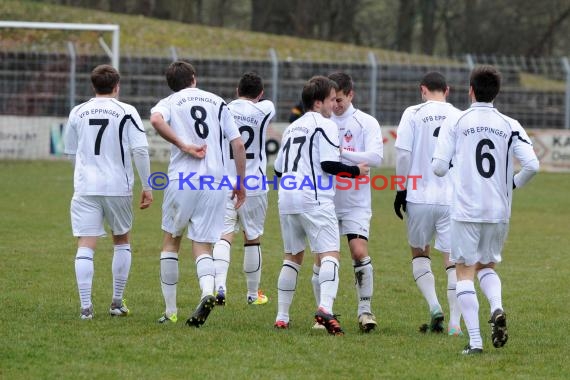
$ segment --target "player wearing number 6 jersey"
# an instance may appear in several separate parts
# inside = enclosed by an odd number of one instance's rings
[[[446,101],[449,91],[445,77],[437,72],[429,72],[423,77],[419,86],[423,103],[409,107],[404,112],[397,130],[396,149],[396,175],[407,177],[411,175],[421,176],[416,186],[398,190],[394,204],[396,215],[402,219],[401,208],[406,212],[407,233],[412,255],[412,273],[416,284],[427,302],[431,321],[421,327],[419,331],[440,333],[444,331],[443,321],[444,315],[436,293],[434,276],[431,266],[431,242],[435,234],[435,248],[442,252],[443,262],[447,275],[447,293],[449,312],[448,335],[461,335],[460,320],[460,313],[456,303],[456,272],[455,265],[449,261],[450,243],[450,218],[449,211],[453,190],[452,176],[439,177],[434,174],[430,164],[442,123],[447,119],[461,112]]]
[[[205,321],[215,304],[214,291],[214,264],[211,252],[213,244],[218,241],[223,231],[225,198],[225,192],[200,186],[200,177],[207,176],[213,180],[213,188],[218,188],[225,174],[224,163],[228,158],[223,155],[222,142],[224,137],[229,140],[233,150],[235,167],[240,181],[233,189],[232,198],[237,197],[235,208],[239,208],[245,200],[245,190],[242,183],[245,171],[245,152],[243,143],[233,118],[225,103],[219,96],[196,88],[196,73],[194,67],[186,61],[176,61],[170,65],[166,72],[166,78],[169,86],[175,93],[161,100],[151,110],[151,124],[163,138],[172,143],[171,156],[168,172],[170,182],[165,192],[162,210],[162,229],[164,233],[163,245],[160,260],[160,278],[166,309],[159,322],[177,322],[176,292],[178,279],[178,254],[183,232],[188,227],[187,235],[192,241],[192,250],[196,263],[197,274],[202,294],[200,303],[186,323],[191,326],[200,327]]]
[[[319,284],[320,288],[319,304],[315,317],[316,322],[324,326],[330,334],[342,336],[343,332],[333,312],[333,303],[337,293],[339,281],[338,275],[340,242],[338,224],[335,213],[334,202],[334,180],[331,176],[344,172],[354,176],[368,174],[368,167],[364,164],[352,166],[340,163],[338,129],[335,123],[329,119],[332,113],[336,97],[337,84],[328,78],[320,76],[311,79],[304,87],[302,93],[303,104],[307,112],[284,130],[281,146],[275,162],[275,170],[278,176],[282,176],[278,202],[285,255],[278,282],[278,311],[274,327],[279,328],[289,328],[289,310],[296,287],[298,272],[302,263],[306,246],[305,239],[308,239],[311,251],[319,256],[320,261]]]
[[[143,186],[140,204],[141,210],[149,207],[153,200],[151,189],[147,182],[150,172],[148,145],[141,118],[135,108],[128,104],[118,101],[120,74],[110,65],[99,65],[91,72],[91,80],[96,96],[88,101],[73,108],[65,131],[65,153],[70,156],[75,164],[74,177],[74,193],[71,203],[71,221],[74,236],[78,237],[78,246],[75,263],[76,278],[81,302],[81,319],[92,319],[94,314],[91,297],[94,268],[93,260],[97,237],[105,235],[103,223],[105,219],[112,230],[114,249],[112,266],[113,280],[113,294],[110,312],[111,316],[126,316],[129,312],[123,301],[123,293],[127,283],[131,264],[131,248],[129,242],[129,232],[132,226],[132,194],[134,179],[131,157],[131,152]]]
[[[226,301],[226,281],[230,260],[230,250],[234,234],[240,223],[244,233],[244,249],[243,270],[246,276],[247,288],[246,301],[251,305],[259,305],[266,304],[268,300],[259,288],[262,264],[261,244],[260,240],[263,230],[267,207],[267,190],[262,179],[266,174],[266,164],[265,141],[267,128],[275,113],[275,108],[272,102],[268,100],[261,100],[264,91],[262,78],[254,72],[244,73],[240,79],[237,90],[237,99],[228,104],[239,130],[246,149],[246,201],[240,209],[236,210],[233,202],[228,194],[226,201],[226,209],[224,230],[220,240],[214,246],[213,254],[215,269],[215,284],[217,304],[224,305]],[[225,161],[227,171],[232,182],[236,182],[236,174],[233,151],[225,139],[225,146],[229,153],[229,160]]]
[[[469,343],[462,352],[467,355],[481,353],[483,346],[479,326],[479,307],[474,285],[474,278],[477,273],[481,289],[490,303],[491,338],[495,347],[502,347],[508,340],[506,316],[503,310],[501,282],[494,268],[502,259],[501,251],[507,235],[513,188],[525,185],[538,171],[539,163],[529,138],[519,122],[502,114],[493,107],[493,102],[499,91],[501,76],[493,66],[480,66],[471,72],[469,93],[472,103],[470,108],[456,116],[448,118],[442,125],[432,163],[435,174],[441,177],[448,172],[450,159],[454,167],[454,192],[451,210],[451,260],[457,264],[457,300],[469,334]],[[514,176],[513,156],[520,162],[522,169]]]

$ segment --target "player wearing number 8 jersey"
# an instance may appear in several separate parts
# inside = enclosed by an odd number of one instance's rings
[[[129,232],[132,226],[132,193],[134,178],[131,157],[132,152],[136,167],[142,182],[143,191],[141,195],[140,209],[147,208],[152,202],[152,192],[147,182],[150,172],[148,145],[141,118],[135,108],[128,104],[118,101],[120,75],[111,65],[99,65],[91,72],[91,80],[96,96],[88,101],[73,108],[65,132],[65,153],[72,157],[75,164],[74,179],[74,193],[71,203],[71,219],[74,236],[78,237],[78,246],[75,263],[76,276],[82,309],[80,317],[84,319],[92,319],[94,314],[91,297],[94,268],[93,260],[97,237],[104,235],[104,219],[110,226],[113,234],[114,252],[112,267],[114,288],[110,312],[111,316],[126,316],[129,311],[121,299],[129,276],[131,261],[131,248],[129,242]]]
[[[265,141],[267,128],[275,113],[274,104],[270,101],[261,99],[264,93],[263,80],[257,73],[251,72],[244,74],[239,81],[237,91],[238,98],[228,104],[243,139],[246,151],[246,201],[240,209],[236,210],[233,202],[228,195],[226,202],[225,224],[223,234],[214,247],[213,254],[215,269],[215,284],[217,304],[224,305],[226,300],[226,281],[230,260],[230,251],[234,233],[240,224],[244,233],[244,249],[243,270],[246,276],[247,286],[246,301],[251,305],[261,305],[267,303],[268,299],[259,288],[262,267],[261,238],[265,221],[267,206],[267,190],[262,178],[266,175],[266,162]],[[236,182],[236,174],[233,151],[225,139],[225,146],[229,152],[229,160],[225,161],[227,171],[231,181]]]
[[[311,79],[303,88],[302,96],[304,108],[308,111],[288,127],[283,134],[282,143],[275,162],[275,170],[278,176],[282,176],[278,202],[285,255],[278,282],[278,311],[275,324],[275,328],[289,328],[289,310],[296,287],[298,272],[302,263],[306,246],[305,239],[308,239],[311,251],[319,256],[321,267],[318,280],[320,285],[319,304],[315,317],[316,322],[324,326],[330,334],[339,335],[344,334],[333,312],[333,304],[338,289],[339,243],[339,232],[334,205],[334,181],[332,176],[344,172],[354,176],[368,173],[368,168],[364,163],[354,167],[340,163],[338,132],[336,124],[329,119],[332,113],[336,95],[337,84],[328,78],[320,76]]]
[[[452,118],[448,118],[442,125],[432,163],[435,174],[441,176],[447,174],[450,159],[454,166],[454,193],[451,211],[451,260],[457,264],[457,300],[471,339],[462,353],[473,354],[482,352],[483,345],[479,328],[478,303],[474,285],[474,278],[477,273],[481,289],[490,303],[490,317],[492,343],[496,347],[502,347],[508,340],[506,316],[503,310],[501,282],[494,268],[502,259],[501,251],[507,235],[513,188],[523,186],[537,173],[539,164],[528,136],[518,121],[504,115],[495,109],[492,103],[499,92],[501,79],[498,71],[493,66],[480,66],[471,72],[469,94],[473,104],[469,109]],[[521,169],[514,177],[513,156],[521,163]]]
[[[160,323],[177,321],[176,291],[178,279],[178,255],[183,231],[188,228],[187,235],[192,241],[192,250],[196,263],[197,273],[202,294],[199,305],[187,321],[188,325],[199,327],[204,323],[215,303],[214,292],[214,278],[215,272],[212,254],[212,247],[222,234],[224,218],[225,192],[205,188],[201,190],[199,181],[202,176],[213,177],[213,187],[217,188],[223,179],[225,172],[223,165],[228,158],[223,155],[222,142],[224,137],[230,141],[234,155],[234,161],[240,181],[233,189],[232,197],[237,196],[236,209],[241,206],[245,198],[245,192],[242,182],[245,170],[245,153],[244,146],[233,118],[225,103],[219,96],[196,88],[196,73],[194,67],[186,61],[176,61],[170,65],[166,72],[166,78],[169,86],[175,93],[159,101],[157,105],[151,109],[151,124],[163,138],[172,143],[170,164],[168,170],[170,182],[165,192],[162,210],[162,229],[164,233],[163,245],[160,259],[160,273],[161,285],[166,307],[164,315],[159,319]]]

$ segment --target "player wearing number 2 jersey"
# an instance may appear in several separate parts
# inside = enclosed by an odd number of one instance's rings
[[[98,236],[105,235],[103,223],[104,219],[109,224],[113,234],[114,252],[112,267],[113,277],[113,298],[110,310],[111,316],[126,316],[129,311],[121,298],[129,276],[131,261],[131,248],[129,242],[129,232],[132,226],[132,193],[134,178],[131,157],[132,152],[136,167],[142,182],[143,191],[141,196],[140,209],[147,208],[152,202],[152,192],[147,182],[150,172],[148,145],[141,118],[135,108],[128,104],[118,101],[120,74],[110,65],[99,65],[91,72],[91,80],[96,96],[88,101],[73,108],[65,132],[65,153],[71,157],[75,163],[74,180],[74,193],[71,203],[71,219],[74,236],[78,237],[78,246],[75,263],[75,269],[81,304],[81,319],[92,319],[94,314],[91,296],[94,267],[93,258]]]
[[[450,219],[449,212],[453,190],[452,176],[439,177],[434,174],[430,164],[442,123],[460,112],[446,101],[449,91],[445,78],[440,72],[429,72],[423,77],[419,86],[423,103],[409,107],[404,112],[397,130],[396,149],[396,175],[406,177],[410,175],[421,176],[415,187],[411,186],[397,192],[394,204],[396,215],[402,219],[401,208],[406,212],[407,233],[412,255],[412,273],[416,284],[427,302],[431,321],[421,327],[419,331],[440,333],[444,331],[443,321],[444,315],[436,293],[435,279],[431,266],[431,242],[435,234],[435,248],[442,252],[443,262],[447,275],[447,295],[449,310],[448,334],[454,336],[461,335],[460,320],[460,313],[456,303],[456,272],[455,265],[449,261],[450,243]]]
[[[215,284],[217,304],[224,305],[226,301],[226,281],[230,260],[230,251],[234,233],[240,223],[244,233],[244,251],[243,270],[246,276],[247,288],[246,301],[251,305],[259,305],[266,304],[268,300],[259,288],[262,265],[262,259],[260,238],[263,233],[267,207],[267,191],[263,183],[263,177],[266,173],[265,137],[268,125],[275,113],[275,108],[272,102],[268,100],[261,100],[264,91],[262,78],[257,73],[250,72],[244,74],[240,79],[237,90],[237,99],[228,104],[245,145],[246,153],[246,201],[240,209],[236,210],[228,192],[226,203],[225,222],[223,234],[214,247],[213,254],[215,269]],[[229,160],[225,161],[227,171],[232,182],[236,182],[236,174],[233,151],[225,139],[225,144],[228,151]]]
[[[151,124],[163,138],[172,143],[171,156],[168,172],[170,182],[165,192],[162,210],[162,226],[164,237],[160,261],[161,286],[166,306],[165,314],[159,319],[160,323],[177,321],[176,292],[178,277],[178,255],[183,231],[188,228],[187,236],[192,240],[192,250],[196,263],[197,273],[202,294],[200,303],[186,323],[191,326],[199,327],[204,323],[215,303],[214,292],[214,280],[215,270],[211,253],[213,244],[220,238],[223,230],[225,192],[201,186],[201,178],[211,178],[214,188],[218,188],[225,173],[223,165],[228,158],[223,156],[222,143],[224,137],[230,141],[233,150],[236,173],[243,179],[245,171],[245,153],[244,146],[233,118],[225,103],[219,96],[196,88],[196,73],[194,67],[186,61],[176,61],[170,65],[166,72],[166,78],[169,86],[175,93],[159,101],[157,105],[151,109]],[[234,188],[232,196],[237,196],[236,209],[241,206],[245,198],[245,192],[241,181]]]
[[[457,265],[457,301],[469,333],[469,343],[462,352],[467,355],[481,353],[483,345],[479,327],[479,307],[474,286],[474,277],[477,272],[481,289],[490,303],[491,338],[495,347],[502,347],[508,340],[506,317],[502,304],[501,280],[493,267],[502,260],[501,252],[507,233],[511,207],[513,188],[525,185],[538,171],[539,163],[529,138],[519,122],[502,114],[495,109],[492,103],[500,89],[500,74],[493,66],[480,66],[471,72],[469,95],[473,103],[469,109],[456,116],[448,118],[442,125],[432,163],[435,174],[441,176],[446,175],[451,159],[454,167],[454,192],[451,210],[451,260]],[[520,162],[522,169],[513,177],[513,156]]]
[[[332,176],[342,172],[349,173],[353,176],[368,174],[368,167],[364,164],[357,166],[351,166],[340,163],[338,129],[335,123],[329,119],[335,102],[337,86],[335,82],[325,77],[319,76],[311,79],[303,88],[302,97],[306,113],[294,122],[284,131],[281,146],[275,162],[275,170],[278,176],[282,176],[278,202],[285,255],[278,282],[278,311],[274,327],[279,328],[289,328],[289,310],[296,287],[297,275],[303,260],[307,237],[312,253],[319,255],[321,267],[319,275],[320,301],[315,317],[316,322],[324,326],[330,334],[342,336],[343,332],[332,310],[338,287],[339,250],[340,246],[338,224],[335,213],[334,202],[334,181]]]

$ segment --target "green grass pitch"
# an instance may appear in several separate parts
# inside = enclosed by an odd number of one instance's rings
[[[301,272],[291,312],[291,330],[278,332],[272,328],[277,308],[276,284],[282,260],[282,244],[276,206],[277,193],[272,190],[263,243],[264,263],[261,286],[271,300],[266,306],[248,306],[245,301],[245,280],[241,270],[243,253],[241,236],[233,244],[227,306],[216,308],[202,329],[189,328],[183,323],[198,302],[199,292],[189,241],[184,240],[180,260],[180,280],[178,290],[179,324],[165,326],[155,323],[163,310],[159,273],[161,191],[154,191],[155,201],[150,210],[136,210],[132,239],[133,257],[131,273],[125,296],[132,313],[128,318],[111,318],[107,313],[112,292],[111,273],[112,244],[110,238],[100,239],[96,252],[93,297],[96,315],[94,321],[79,321],[79,305],[74,272],[75,241],[70,230],[69,205],[72,192],[72,168],[68,162],[54,161],[27,162],[1,161],[0,233],[0,379],[60,378],[181,379],[228,378],[243,379],[403,378],[407,379],[506,378],[568,378],[569,275],[570,175],[540,173],[526,188],[516,189],[510,231],[499,270],[503,285],[503,302],[509,318],[509,342],[502,350],[491,347],[487,301],[479,294],[481,323],[485,353],[477,357],[461,357],[460,352],[468,339],[418,333],[418,326],[428,320],[428,309],[412,278],[404,224],[392,213],[393,191],[373,191],[373,218],[371,228],[370,252],[375,270],[373,308],[380,324],[377,330],[365,335],[359,332],[356,319],[356,298],[346,241],[342,240],[341,281],[335,307],[347,335],[337,338],[310,329],[315,308],[310,282],[311,263],[309,254]],[[445,273],[436,251],[432,261],[440,301],[446,310]],[[166,164],[154,164],[152,169],[164,171]],[[379,172],[387,176],[394,172],[387,169]]]

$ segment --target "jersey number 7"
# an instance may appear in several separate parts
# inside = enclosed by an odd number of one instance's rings
[[[89,121],[89,125],[99,125],[100,127],[99,131],[98,131],[95,143],[94,151],[94,155],[100,155],[100,149],[103,132],[104,132],[109,123],[109,119],[90,119]]]

